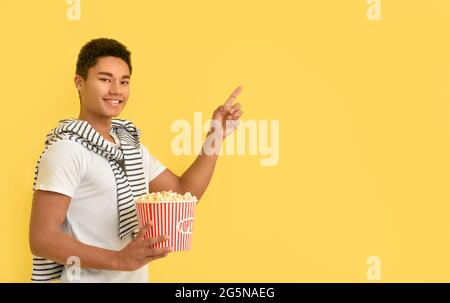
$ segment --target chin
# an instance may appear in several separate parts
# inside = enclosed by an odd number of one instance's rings
[[[106,113],[103,113],[102,116],[106,118],[110,118],[111,119],[117,117],[121,114],[121,112],[115,113],[110,112]]]

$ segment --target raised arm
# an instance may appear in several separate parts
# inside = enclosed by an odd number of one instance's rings
[[[206,190],[209,184],[213,174],[217,160],[218,155],[224,139],[234,131],[239,123],[239,119],[243,114],[239,103],[233,104],[243,87],[238,87],[230,96],[225,103],[217,108],[213,113],[211,127],[206,140],[202,148],[202,152],[185,172],[180,177],[176,175],[171,171],[167,169],[149,183],[149,189],[153,192],[165,190],[172,190],[181,193],[190,192],[200,199]]]

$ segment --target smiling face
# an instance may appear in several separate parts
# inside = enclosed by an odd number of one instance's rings
[[[87,78],[85,79],[78,75],[75,76],[75,83],[80,95],[81,106],[80,113],[80,118],[85,120],[92,119],[111,119],[119,115],[125,106],[129,96],[130,71],[126,62],[117,57],[108,56],[106,57],[100,57],[95,65],[88,70]]]

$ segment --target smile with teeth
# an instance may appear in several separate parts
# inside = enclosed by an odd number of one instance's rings
[[[105,99],[103,100],[110,104],[115,104],[113,105],[117,104],[122,103],[122,100],[112,99]]]

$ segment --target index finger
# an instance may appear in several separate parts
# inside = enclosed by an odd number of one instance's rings
[[[236,88],[227,100],[224,105],[227,106],[227,105],[231,105],[232,103],[240,93],[244,87],[240,86]]]

